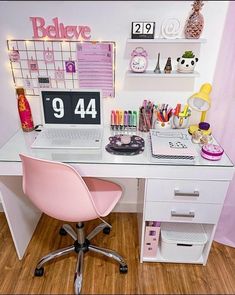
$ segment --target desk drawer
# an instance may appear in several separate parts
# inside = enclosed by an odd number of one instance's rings
[[[212,181],[180,180],[167,180],[153,179],[149,179],[147,186],[147,201],[175,201],[173,202],[181,201],[188,202],[209,203],[213,203],[222,204],[226,195],[229,183],[225,181]]]
[[[217,223],[223,205],[217,204],[208,204],[190,203],[168,202],[146,202],[145,213],[145,220],[158,221],[171,221],[205,223],[209,223],[213,224]]]

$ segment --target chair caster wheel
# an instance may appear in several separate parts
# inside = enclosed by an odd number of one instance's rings
[[[120,265],[119,269],[120,273],[123,273],[124,274],[128,272],[128,266],[126,265],[122,266],[124,265]]]
[[[104,235],[105,234],[109,234],[111,229],[109,228],[111,227],[105,227],[103,230]]]
[[[42,267],[38,269],[36,268],[34,272],[34,275],[39,277],[42,276],[43,276],[44,272],[44,268]]]
[[[59,233],[62,237],[63,236],[67,235],[67,233],[63,227],[61,227],[59,231]]]

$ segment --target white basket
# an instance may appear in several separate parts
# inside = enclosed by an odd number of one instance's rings
[[[201,256],[204,247],[207,241],[207,236],[201,224],[179,223],[162,223],[161,226],[160,252],[163,259],[164,259],[176,262],[193,262],[198,260]]]

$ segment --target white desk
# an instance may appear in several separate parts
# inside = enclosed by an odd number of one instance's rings
[[[61,161],[68,163],[75,167],[82,176],[95,177],[138,178],[138,209],[139,235],[141,248],[140,261],[160,261],[164,262],[168,261],[161,257],[159,251],[156,257],[148,258],[143,255],[145,225],[146,221],[157,220],[163,222],[202,223],[208,237],[208,241],[199,260],[191,262],[206,264],[214,234],[229,184],[233,176],[234,166],[225,154],[220,161],[207,161],[199,156],[193,165],[184,165],[156,164],[151,159],[147,134],[139,133],[146,141],[145,151],[141,155],[129,156],[121,156],[109,154],[105,149],[110,133],[109,129],[105,129],[102,148],[101,152],[70,150],[31,150],[30,145],[38,132],[24,133],[20,130],[0,149],[0,172],[1,180],[0,195],[9,226],[19,259],[22,259],[28,244],[32,236],[41,214],[29,202],[22,192],[21,184],[22,168],[19,153],[23,153],[45,159]],[[175,196],[175,190],[183,191],[183,196]],[[179,212],[179,216],[171,216],[172,210]],[[199,196],[191,195],[195,190],[199,191]],[[194,217],[186,215],[190,211],[194,211]],[[199,152],[200,147],[197,146]]]

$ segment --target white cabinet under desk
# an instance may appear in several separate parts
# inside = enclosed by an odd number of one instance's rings
[[[173,167],[169,166],[169,178],[158,177],[139,180],[139,191],[145,193],[139,193],[139,199],[142,199],[143,209],[141,212],[141,206],[138,214],[140,245],[140,262],[162,262],[185,263],[195,263],[205,265],[207,261],[217,224],[219,219],[230,181],[230,177],[222,176],[226,174],[226,167],[220,167],[222,174],[218,175],[215,167],[211,167],[205,175],[204,171],[205,167],[198,167],[196,175],[194,166],[185,167],[184,174],[181,170],[177,178],[171,179]],[[207,237],[207,241],[203,247],[200,257],[196,260],[188,260],[184,261],[184,258],[177,259],[177,249],[181,253],[182,244],[175,246],[175,259],[169,259],[161,255],[161,225],[166,223],[177,224],[179,228],[189,224],[200,224]],[[156,255],[147,255],[144,247],[152,247],[152,243],[146,243],[146,227],[149,222],[160,222],[160,235],[157,241],[157,248]],[[186,234],[190,235],[190,232]]]

